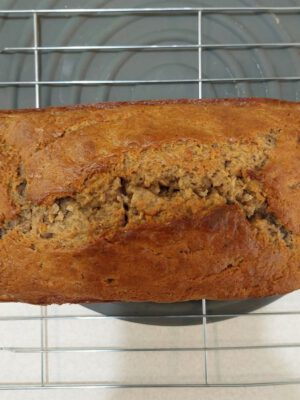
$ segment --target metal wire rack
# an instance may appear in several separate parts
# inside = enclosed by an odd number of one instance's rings
[[[280,15],[293,14],[300,18],[300,5],[292,7],[182,7],[130,8],[60,9],[0,10],[0,17],[8,19],[18,16],[25,16],[31,19],[33,42],[31,46],[4,46],[0,51],[1,57],[10,54],[28,53],[33,55],[34,79],[24,80],[0,80],[0,88],[11,87],[34,87],[35,107],[39,109],[41,105],[41,88],[55,86],[65,87],[72,86],[115,86],[154,85],[197,84],[199,98],[203,98],[203,85],[224,83],[237,84],[241,83],[284,82],[300,82],[300,75],[241,76],[211,77],[203,74],[204,52],[208,50],[220,49],[224,51],[233,50],[300,48],[300,42],[288,41],[274,42],[204,43],[202,25],[206,15],[225,15],[246,14],[258,16],[264,14]],[[0,325],[18,322],[39,324],[39,339],[37,345],[5,345],[0,348],[0,354],[19,355],[27,356],[36,354],[39,358],[39,379],[26,381],[6,382],[1,379],[0,386],[1,390],[50,389],[141,388],[187,388],[291,385],[300,384],[300,372],[290,379],[282,378],[275,379],[227,380],[219,376],[210,376],[210,355],[236,351],[241,352],[260,350],[266,351],[279,349],[296,352],[300,349],[300,341],[249,342],[237,344],[228,342],[221,344],[210,337],[212,331],[209,322],[229,318],[236,324],[242,320],[244,324],[253,319],[268,318],[287,322],[290,317],[300,318],[300,310],[295,307],[291,310],[287,306],[282,310],[272,308],[252,313],[208,312],[206,299],[199,303],[200,312],[194,315],[141,316],[137,315],[112,317],[87,311],[81,313],[77,307],[75,314],[63,313],[64,308],[57,313],[51,311],[51,307],[40,307],[40,312],[27,315],[16,315],[0,316]],[[189,15],[197,18],[197,43],[142,44],[76,45],[43,45],[40,32],[41,18],[45,16],[62,16],[70,17],[82,15],[86,17],[108,15],[112,17],[126,15],[155,16]],[[182,50],[190,50],[197,52],[198,66],[197,76],[166,79],[70,79],[54,80],[41,78],[41,56],[46,52],[84,52],[88,51],[103,52],[121,52],[125,51],[136,52],[174,52]],[[201,376],[197,379],[191,381],[184,376],[182,380],[170,381],[159,379],[150,381],[129,379],[118,381],[106,379],[92,379],[87,382],[79,379],[73,381],[68,377],[57,380],[51,377],[49,358],[57,354],[75,354],[84,361],[84,355],[96,354],[98,356],[127,354],[139,354],[178,353],[199,355]],[[68,343],[55,345],[50,343],[49,324],[62,321],[66,323],[77,322],[83,324],[87,322],[91,329],[91,322],[103,324],[101,329],[105,330],[109,321],[115,321],[119,324],[129,319],[135,322],[145,322],[150,319],[158,324],[162,321],[185,321],[194,320],[198,322],[196,339],[190,344],[169,345],[164,343],[158,346],[140,344],[136,345],[72,345]],[[295,366],[300,366],[300,351],[298,361]]]

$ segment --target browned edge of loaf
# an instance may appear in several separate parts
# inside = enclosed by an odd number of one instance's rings
[[[211,104],[226,103],[239,106],[245,106],[255,104],[267,103],[281,105],[287,105],[300,103],[295,101],[283,100],[272,98],[251,97],[249,98],[223,98],[205,99],[207,98],[199,99],[188,99],[184,98],[176,99],[143,100],[122,101],[114,102],[101,102],[81,104],[61,106],[53,106],[37,108],[6,109],[1,109],[0,114],[9,114],[34,112],[39,113],[45,112],[53,110],[68,111],[84,109],[88,108],[91,109],[111,109],[124,106],[137,105],[144,105],[149,106],[153,105],[176,104]]]

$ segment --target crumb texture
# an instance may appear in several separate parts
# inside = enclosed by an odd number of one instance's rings
[[[265,165],[268,159],[268,154],[276,144],[278,132],[271,132],[259,135],[255,141],[236,141],[205,145],[192,141],[166,145],[154,149],[150,147],[144,150],[125,153],[112,171],[95,174],[84,182],[80,191],[72,196],[56,198],[51,205],[34,205],[26,199],[26,180],[23,176],[22,167],[18,166],[15,179],[10,193],[19,210],[18,216],[5,222],[2,226],[0,233],[1,237],[13,229],[19,230],[24,234],[47,240],[53,240],[68,245],[75,245],[79,242],[85,243],[93,237],[100,236],[108,232],[145,223],[161,223],[192,215],[204,210],[226,204],[237,204],[243,211],[247,220],[259,230],[264,231],[271,241],[283,240],[288,246],[292,246],[292,235],[268,209],[268,199],[257,177],[261,168]]]

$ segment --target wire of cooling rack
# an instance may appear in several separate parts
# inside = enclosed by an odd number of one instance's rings
[[[35,94],[35,107],[40,108],[40,89],[43,85],[52,86],[59,86],[118,85],[198,83],[199,98],[202,98],[202,83],[223,83],[283,81],[300,81],[300,76],[239,77],[217,78],[204,78],[202,72],[202,65],[203,49],[223,49],[300,48],[300,42],[264,43],[231,43],[205,44],[202,40],[202,19],[204,14],[233,13],[300,13],[300,7],[219,7],[215,8],[205,7],[179,7],[168,8],[162,7],[158,8],[87,9],[13,10],[0,10],[0,15],[4,15],[8,18],[15,15],[26,15],[32,17],[33,46],[17,47],[5,47],[0,50],[1,54],[18,53],[32,53],[34,57],[34,79],[26,81],[0,81],[0,86],[29,86],[34,88]],[[268,316],[277,317],[300,315],[300,311],[275,311],[248,313],[208,313],[206,300],[202,300],[202,312],[195,315],[186,315],[142,316],[132,315],[128,316],[85,315],[49,315],[47,307],[40,307],[40,315],[30,316],[0,316],[0,321],[40,321],[40,346],[6,346],[0,347],[0,352],[9,352],[15,354],[40,354],[40,383],[16,384],[0,383],[0,390],[50,389],[103,388],[147,388],[238,387],[300,384],[300,379],[283,380],[256,382],[211,382],[209,377],[208,358],[209,352],[218,351],[268,349],[295,349],[300,348],[300,342],[288,343],[270,343],[255,345],[231,345],[213,346],[208,344],[208,334],[207,323],[212,319],[235,317],[264,317]],[[154,15],[166,14],[171,15],[183,14],[196,15],[198,23],[198,44],[178,44],[124,45],[44,46],[40,44],[40,16],[51,15],[66,15],[75,16],[80,15],[115,15],[132,14]],[[56,353],[129,353],[147,352],[194,352],[203,354],[203,378],[197,382],[189,383],[111,383],[98,382],[88,383],[68,382],[60,383],[50,382],[49,375],[48,355]],[[163,80],[159,79],[137,80],[40,80],[40,55],[44,52],[58,51],[62,52],[85,51],[111,51],[116,52],[125,51],[178,51],[191,49],[198,51],[198,78],[174,79]],[[124,320],[129,319],[139,323],[148,319],[171,320],[182,318],[186,320],[197,319],[202,330],[203,342],[201,346],[170,347],[133,347],[103,346],[81,347],[70,346],[48,347],[48,322],[54,320],[108,321],[114,318]]]

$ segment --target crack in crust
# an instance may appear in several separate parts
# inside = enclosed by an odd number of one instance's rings
[[[92,238],[108,233],[116,229],[128,229],[147,222],[156,222],[163,223],[173,219],[192,215],[199,210],[226,204],[237,204],[243,211],[248,221],[257,229],[264,232],[273,243],[283,242],[288,248],[293,246],[292,235],[272,212],[268,211],[268,199],[259,180],[259,172],[268,160],[268,154],[276,145],[277,136],[280,132],[271,131],[267,134],[258,135],[256,142],[230,141],[208,145],[190,141],[165,144],[158,149],[146,148],[139,152],[131,151],[123,155],[120,161],[112,171],[95,174],[84,181],[82,189],[72,196],[57,198],[50,206],[32,204],[26,197],[27,180],[22,165],[18,165],[15,175],[10,184],[10,197],[19,210],[17,218],[5,221],[0,228],[0,239],[14,229],[30,236],[37,236],[45,240],[56,240],[67,246],[85,243]],[[178,158],[174,163],[174,153]]]

